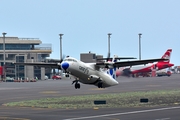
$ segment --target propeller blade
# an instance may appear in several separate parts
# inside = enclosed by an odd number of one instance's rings
[[[111,60],[110,55],[110,51],[107,56],[106,62],[109,62],[107,61]]]
[[[64,61],[65,55],[63,53],[62,60],[61,58],[60,63],[62,63],[63,59]]]

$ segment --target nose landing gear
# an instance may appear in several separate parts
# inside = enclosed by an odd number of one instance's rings
[[[65,77],[69,77],[69,74],[65,74]]]

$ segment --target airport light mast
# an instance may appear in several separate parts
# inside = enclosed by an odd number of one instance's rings
[[[110,37],[112,34],[113,33],[108,33],[108,57],[110,57]]]
[[[137,34],[139,35],[139,60],[141,60],[141,37],[142,33]]]
[[[6,70],[5,64],[6,60],[5,59],[6,55],[5,57],[5,35],[8,34],[4,32],[2,33],[3,37],[3,59],[4,57],[3,62],[3,78],[5,81],[6,77],[6,73],[5,68]]]
[[[59,34],[60,38],[60,60],[64,59],[62,57],[62,36],[65,34]]]

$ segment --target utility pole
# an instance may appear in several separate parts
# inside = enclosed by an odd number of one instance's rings
[[[108,58],[110,58],[110,36],[113,34],[111,33],[106,34],[108,35]]]
[[[6,76],[6,68],[5,61],[6,63],[5,56],[6,58],[5,51],[5,35],[8,34],[4,32],[2,33],[3,37],[3,59],[4,57],[3,62],[3,78],[5,82]]]
[[[139,60],[141,60],[141,35],[143,34],[139,33],[138,36],[139,34]]]

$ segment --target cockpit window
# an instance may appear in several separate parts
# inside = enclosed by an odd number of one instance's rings
[[[73,59],[74,62],[78,62],[77,61]]]
[[[64,61],[68,61],[77,62],[75,59],[64,59]]]
[[[67,61],[67,59],[62,60],[65,61]]]

